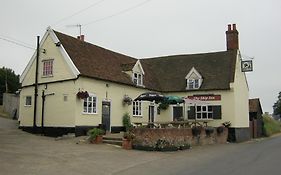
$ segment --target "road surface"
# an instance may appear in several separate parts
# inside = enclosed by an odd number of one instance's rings
[[[26,133],[16,128],[17,122],[0,117],[0,174],[10,175],[25,175],[30,174],[41,175],[58,174],[62,175],[83,174],[88,174],[107,175],[112,174],[116,175],[127,174],[139,175],[143,174],[160,175],[180,174],[185,175],[235,175],[239,174],[256,175],[268,175],[281,174],[279,165],[281,157],[281,136],[277,136],[272,138],[257,140],[245,143],[235,144],[227,144],[197,147],[190,150],[165,153],[159,152],[150,152],[131,150],[127,151],[110,145],[76,144],[77,138],[61,140],[56,141],[54,138],[45,137]]]

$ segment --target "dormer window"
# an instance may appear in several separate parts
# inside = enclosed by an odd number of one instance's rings
[[[138,86],[142,86],[143,84],[143,75],[140,73],[133,73],[133,80],[134,84]]]
[[[186,78],[186,89],[189,90],[195,89],[199,89],[203,81],[202,77],[197,70],[193,67],[189,72],[185,78]]]
[[[187,81],[187,85],[188,89],[199,89],[200,85],[199,87],[199,81],[201,80],[197,79],[188,79]]]
[[[141,86],[144,87],[143,81],[144,77],[144,73],[145,74],[141,64],[139,59],[135,64],[133,68],[132,69],[132,75],[131,73],[133,83],[137,86]]]

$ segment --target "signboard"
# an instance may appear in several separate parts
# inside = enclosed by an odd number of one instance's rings
[[[220,101],[221,99],[221,95],[196,95],[192,96],[188,96],[187,98],[193,100],[208,101]]]
[[[252,60],[244,60],[246,61],[241,61],[241,66],[242,72],[248,72],[253,71],[253,67]]]

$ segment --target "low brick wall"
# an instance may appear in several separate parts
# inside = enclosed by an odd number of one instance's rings
[[[204,128],[201,129],[201,134],[197,136],[193,136],[191,128],[135,128],[131,131],[135,134],[135,138],[133,142],[133,146],[138,147],[138,146],[155,147],[156,145],[159,141],[159,139],[164,140],[171,144],[176,146],[184,144],[189,144],[190,146],[205,145],[222,143],[226,143],[227,142],[228,130],[227,128],[223,128],[223,132],[221,134],[217,133],[217,129],[215,128],[214,127],[214,132],[209,135],[207,135]]]

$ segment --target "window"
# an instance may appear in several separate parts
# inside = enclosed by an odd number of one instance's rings
[[[90,114],[96,114],[97,112],[97,97],[93,95],[89,95],[89,97],[85,99],[84,98],[83,109],[83,113]]]
[[[52,76],[53,74],[53,60],[44,60],[43,63],[43,76]]]
[[[213,119],[213,110],[212,106],[208,106],[205,105],[201,106],[196,106],[196,119],[200,119],[198,120],[203,119],[203,120],[206,119]]]
[[[133,116],[142,116],[142,108],[141,101],[133,101]]]
[[[198,79],[187,79],[187,85],[188,89],[199,89],[200,85],[200,80]]]
[[[142,86],[143,84],[143,75],[140,73],[133,73],[133,83],[137,85],[138,86]]]
[[[25,101],[25,106],[31,106],[32,102],[32,97],[30,96],[26,96]]]

